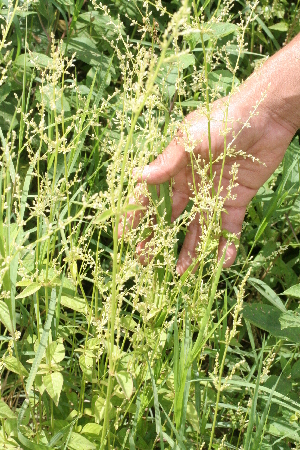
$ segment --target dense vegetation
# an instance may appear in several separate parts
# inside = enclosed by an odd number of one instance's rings
[[[208,112],[211,101],[229,94],[265,60],[300,32],[299,1],[277,0],[248,1],[240,0],[150,0],[0,0],[0,143],[0,369],[1,373],[0,446],[4,449],[204,449],[300,449],[299,275],[300,199],[299,195],[300,151],[298,136],[293,140],[280,167],[249,205],[235,265],[222,271],[216,255],[220,233],[220,216],[225,201],[218,195],[211,196],[212,172],[206,164],[195,164],[195,172],[201,175],[202,185],[178,220],[170,222],[171,199],[169,185],[160,185],[160,191],[140,184],[150,201],[138,226],[118,239],[117,227],[127,214],[144,210],[138,201],[129,203],[136,185],[132,170],[153,160],[171,140],[187,112],[197,109]],[[198,248],[197,271],[189,270],[180,278],[174,267],[190,220],[198,213],[206,228]],[[149,235],[153,236],[146,254],[150,263],[141,266],[136,254],[136,244]]]

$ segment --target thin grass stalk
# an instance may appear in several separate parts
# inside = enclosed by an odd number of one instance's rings
[[[163,48],[154,73],[149,78],[146,88],[146,93],[138,109],[135,113],[132,119],[131,127],[129,133],[125,146],[120,178],[119,183],[119,194],[117,202],[117,206],[115,216],[113,223],[113,262],[112,285],[112,293],[110,317],[108,332],[108,336],[110,333],[110,342],[108,348],[108,359],[110,365],[106,401],[100,449],[104,448],[108,426],[110,406],[110,399],[112,391],[114,379],[114,368],[115,362],[113,357],[114,339],[114,334],[116,315],[116,302],[117,290],[116,277],[118,265],[118,226],[121,216],[121,207],[122,193],[124,182],[125,170],[129,148],[131,144],[134,131],[137,121],[146,101],[152,90],[153,86],[166,55],[167,50],[172,41],[173,37],[171,37],[164,42]],[[120,151],[121,149],[122,141],[121,139],[119,146]]]
[[[193,361],[201,350],[203,343],[203,338],[205,329],[209,321],[212,308],[215,298],[217,287],[220,277],[227,249],[229,244],[228,245],[228,241],[224,249],[222,257],[219,261],[215,275],[213,279],[209,297],[209,301],[204,315],[201,321],[201,326],[195,343],[189,352],[187,360],[187,366],[191,365]]]
[[[56,296],[56,289],[52,288],[51,297],[49,305],[49,309],[47,317],[41,339],[27,380],[25,392],[26,393],[26,397],[23,403],[18,416],[17,426],[18,432],[18,437],[21,443],[26,446],[34,450],[43,450],[49,448],[39,443],[38,445],[28,440],[23,434],[21,430],[22,422],[27,408],[29,404],[29,397],[30,397],[34,381],[40,364],[46,350],[53,317],[55,312]],[[33,420],[35,419],[33,415]]]
[[[257,403],[259,391],[261,375],[262,366],[263,362],[263,355],[265,346],[265,342],[263,342],[262,347],[260,354],[260,358],[257,375],[255,388],[254,392],[251,406],[249,414],[249,418],[247,430],[244,443],[244,449],[247,450],[251,450],[252,431],[255,421]]]

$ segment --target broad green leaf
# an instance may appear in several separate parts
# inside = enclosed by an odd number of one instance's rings
[[[300,433],[299,426],[297,426],[297,424],[289,422],[280,421],[280,419],[274,418],[269,418],[268,424],[266,426],[266,430],[267,432],[279,437],[292,439],[297,442],[299,443],[300,441]]]
[[[291,373],[291,377],[294,379],[300,379],[300,359],[298,359],[294,364],[292,367]]]
[[[120,323],[121,327],[127,330],[129,330],[133,332],[136,332],[137,324],[137,322],[133,319],[131,315],[127,315],[129,316],[121,316],[120,319]]]
[[[234,33],[239,30],[238,26],[232,23],[228,22],[217,22],[213,23],[207,23],[203,31],[202,30],[203,41],[206,42],[214,38],[216,39],[220,39]],[[201,32],[195,28],[194,30],[190,31],[189,30],[185,36],[185,38],[191,45],[193,49],[198,43],[202,41],[201,36]]]
[[[103,427],[98,424],[94,423],[87,423],[83,428],[81,432],[83,434],[89,434],[100,435],[102,428]]]
[[[7,305],[4,301],[1,300],[0,303],[0,320],[2,323],[11,334],[13,333],[13,328],[10,316],[9,309]]]
[[[93,358],[85,354],[82,354],[79,359],[79,363],[82,371],[89,379],[92,377],[93,365]]]
[[[267,379],[263,384],[266,388],[272,389],[275,384],[276,388],[275,391],[285,396],[288,396],[292,389],[292,381],[289,376],[289,378],[287,378],[281,374],[279,376],[275,375],[270,375]]]
[[[86,36],[81,36],[79,37],[72,37],[69,41],[67,49],[68,56],[72,56],[75,52],[76,54],[75,59],[78,59],[82,61],[91,66],[101,66],[101,72],[105,72],[109,66],[112,73],[115,73],[114,67],[110,65],[110,58],[106,56],[100,51],[98,49],[94,41],[90,37]],[[63,44],[63,47],[66,51],[66,44]]]
[[[221,94],[226,95],[231,91],[232,86],[237,86],[239,85],[239,81],[237,77],[234,77],[232,73],[228,70],[216,70],[214,71],[209,73],[208,76],[208,85],[213,89],[217,89],[219,93],[223,93]]]
[[[19,294],[16,297],[16,299],[24,298],[28,297],[38,291],[43,285],[44,284],[40,283],[33,282],[28,286]]]
[[[45,54],[42,53],[32,52],[29,55],[28,53],[19,55],[15,60],[14,63],[18,66],[24,67],[25,63],[27,67],[33,68],[35,67],[39,67],[44,68],[49,67],[52,63],[53,60]]]
[[[296,343],[300,343],[300,334],[298,328],[289,328],[281,329],[280,318],[281,314],[280,310],[273,306],[259,303],[253,303],[251,304],[244,304],[243,311],[243,317],[248,320],[256,326],[264,330],[270,332],[274,336],[280,338],[287,339],[291,341]]]
[[[286,312],[286,309],[282,301],[278,295],[265,283],[262,280],[250,277],[249,276],[248,283],[249,283],[268,300],[268,301],[282,312]]]
[[[214,22],[216,23],[209,24],[209,28],[205,33],[205,39],[203,40],[206,40],[210,37],[207,37],[211,35],[218,38],[222,38],[231,34],[239,30],[239,27],[235,24],[228,22]]]
[[[179,62],[179,66],[184,69],[195,64],[195,57],[193,54],[189,53],[190,54],[183,54],[178,57]]]
[[[127,206],[123,208],[122,212],[124,213],[128,212],[132,212],[141,210],[145,210],[146,208],[141,205],[135,204],[128,204]]]
[[[182,78],[182,71],[186,68],[195,63],[195,59],[194,55],[190,54],[181,54],[177,55],[172,53],[167,59],[167,61],[163,64],[159,73],[156,80],[156,84],[160,85],[166,95],[171,98],[173,97],[176,91],[176,83],[179,78]]]
[[[96,93],[103,79],[105,86],[109,86],[111,82],[111,77],[112,73],[108,72],[107,76],[97,67],[91,67],[87,74],[86,79],[86,85],[79,85],[79,89],[84,89],[83,95],[88,95],[89,93],[89,88],[93,85],[94,89],[93,91],[93,95],[96,95]],[[96,79],[95,79],[95,74],[96,76],[97,74]]]
[[[68,443],[68,449],[73,450],[92,450],[96,449],[96,445],[95,444],[91,442],[83,436],[77,433],[73,432],[72,431],[70,439]]]
[[[108,219],[113,215],[113,211],[112,210],[108,210],[98,215],[93,219],[93,223],[96,224],[100,224],[98,223],[104,222]]]
[[[0,448],[7,450],[20,450],[21,447],[20,447],[18,442],[14,439],[11,437],[9,437],[9,440],[6,436],[4,440],[4,438],[1,432],[0,437]],[[30,450],[34,450],[36,449],[32,449]],[[40,450],[42,450],[41,448]]]
[[[25,11],[18,9],[15,11],[15,15],[24,18],[22,17],[26,17],[30,15],[36,14],[36,12],[34,11]],[[4,8],[2,9],[1,10],[1,15],[3,16],[7,16],[9,11],[9,14],[11,14],[11,9]],[[4,3],[3,1],[2,4]]]
[[[37,388],[41,395],[44,393],[45,389],[45,385],[43,383],[43,379],[42,375],[38,374],[37,374],[35,378],[34,384],[35,382],[35,387]]]
[[[12,88],[11,87],[10,83],[7,82],[1,86],[0,89],[0,104],[5,100],[11,91]]]
[[[199,108],[201,105],[202,107],[202,102],[194,100],[185,100],[187,101],[176,102],[176,106],[177,105],[184,107],[188,107]]]
[[[57,407],[59,400],[63,384],[63,377],[61,373],[59,372],[53,372],[53,373],[45,375],[43,378],[43,383],[49,395],[53,400]]]
[[[187,420],[192,426],[194,431],[198,433],[200,432],[199,424],[199,420],[195,406],[192,402],[188,402],[187,407],[186,416]]]
[[[27,377],[28,376],[28,372],[22,364],[21,362],[17,362],[19,361],[13,356],[6,356],[3,361],[4,366],[10,371],[20,375],[26,376]]]
[[[115,39],[118,35],[119,30],[121,30],[121,34],[125,36],[124,29],[124,25],[109,15],[105,15],[99,12],[93,10],[93,11],[81,13],[78,18],[78,24],[80,27],[80,22],[83,22],[89,26],[93,26],[95,28],[97,39],[102,38],[103,35],[109,40]]]
[[[281,314],[281,315],[279,319],[281,325],[281,329],[283,329],[297,327],[299,331],[300,329],[300,317],[299,313],[295,312],[288,312]]]
[[[195,57],[193,54],[189,53],[182,53],[176,54],[174,53],[167,57],[164,64],[168,64],[168,65],[172,64],[174,67],[178,69],[178,65],[180,69],[184,69],[194,64],[195,64]]]
[[[96,419],[100,422],[102,421],[104,416],[106,399],[100,396],[97,399],[95,402],[94,408],[94,412]]]
[[[17,419],[17,417],[16,415],[9,407],[4,401],[0,400],[0,418],[3,419]]]
[[[64,113],[70,113],[70,106],[69,102],[65,96],[60,89],[49,84],[44,86],[38,91],[36,92],[36,96],[37,100],[44,103],[47,109],[51,111],[54,108],[53,103],[55,106],[56,111],[59,115],[63,109]],[[62,164],[60,169],[62,172],[63,166],[62,168]]]
[[[16,283],[16,286],[19,287],[26,287],[32,285],[33,281],[32,283],[32,280],[26,279],[28,280],[21,280]]]
[[[298,298],[300,298],[300,284],[297,284],[292,286],[283,292],[282,295],[289,295]]]
[[[1,103],[0,116],[0,127],[1,127],[3,131],[11,128],[13,129],[18,125],[18,121],[16,118],[16,105],[14,101],[15,100],[10,97],[6,100],[10,100],[8,101],[4,101]]]
[[[283,32],[289,31],[288,30],[289,26],[287,22],[282,21],[278,23],[270,26],[268,28],[272,30]]]
[[[133,390],[133,382],[131,376],[128,372],[122,371],[119,372],[115,374],[117,380],[125,395],[128,399],[132,396]]]
[[[78,312],[85,314],[86,310],[86,302],[82,299],[78,297],[73,297],[64,295],[62,296],[61,297],[61,302],[60,302],[63,306],[71,309]]]
[[[87,349],[92,351],[94,350],[98,351],[99,347],[99,342],[100,342],[98,337],[97,337],[89,339],[86,343],[86,347]]]
[[[65,356],[65,349],[63,344],[62,341],[55,341],[50,343],[48,348],[49,356],[51,360],[51,363],[57,364],[63,360]]]

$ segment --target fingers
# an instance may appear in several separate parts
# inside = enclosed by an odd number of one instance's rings
[[[177,264],[176,269],[177,273],[181,276],[189,267],[192,263],[193,259],[197,257],[196,249],[200,241],[201,235],[201,228],[199,214],[197,214],[195,219],[191,223],[188,228],[188,230],[180,253]],[[195,271],[196,267],[192,270]]]
[[[244,206],[239,207],[227,206],[227,214],[225,213],[222,214],[222,230],[226,230],[230,233],[232,233],[236,235],[239,240],[242,229],[242,225],[245,217],[246,207]],[[234,262],[237,254],[237,250],[235,244],[231,243],[228,247],[226,251],[225,260],[223,265],[224,269],[230,267]],[[222,255],[227,243],[227,239],[222,236],[220,239],[218,251],[218,261],[222,256]]]
[[[202,233],[199,216],[198,214],[189,227],[178,259],[176,270],[180,276],[185,272],[197,257],[196,249],[199,245]],[[229,206],[227,209],[227,213],[222,213],[222,230],[225,230],[235,235],[239,240],[242,229],[242,226],[246,210],[246,207],[235,207]],[[235,244],[231,243],[226,250],[225,259],[223,266],[223,268],[229,268],[234,262],[237,254],[237,250]],[[227,241],[225,237],[221,236],[218,249],[218,261],[220,260],[226,247]],[[195,266],[192,272],[196,271],[197,266]]]
[[[155,248],[152,244],[151,246],[151,241],[154,236],[153,232],[152,234],[145,239],[137,245],[136,252],[138,258],[140,263],[143,265],[145,265],[149,264],[152,259],[153,259]]]
[[[176,175],[191,162],[191,152],[197,154],[201,151],[206,158],[207,148],[208,150],[208,141],[206,137],[207,133],[207,120],[200,111],[195,111],[187,116],[181,125],[181,127],[176,136],[161,154],[157,157],[155,161],[144,167],[142,174],[141,173],[137,181],[145,181],[149,184],[160,184],[169,180]],[[200,145],[203,139],[205,140],[204,145]]]
[[[185,209],[188,203],[190,198],[187,194],[174,189],[173,188],[172,203],[172,209],[171,222],[174,222],[181,214]]]
[[[171,142],[163,152],[163,153],[158,156],[155,161],[144,167],[143,171],[141,175],[138,179],[138,181],[145,181],[149,184],[160,184],[171,179],[173,177],[190,162],[190,154],[186,152],[181,138],[175,137]]]
[[[118,226],[118,237],[121,238],[124,232],[126,235],[130,228],[136,228],[138,225],[144,214],[144,210],[136,211],[128,211],[125,218],[124,216]],[[129,205],[137,204],[146,207],[149,205],[149,198],[143,194],[142,187],[140,184],[135,188],[133,197],[129,197]],[[124,222],[125,219],[125,224]]]

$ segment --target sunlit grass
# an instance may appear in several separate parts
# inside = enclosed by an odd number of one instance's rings
[[[280,240],[288,228],[290,237],[299,231],[298,217],[293,209],[298,200],[298,189],[294,187],[297,170],[297,159],[287,170],[284,165],[282,181],[270,180],[248,210],[253,223],[247,225],[236,264],[229,271],[222,271],[225,253],[218,262],[217,251],[221,232],[220,217],[238,176],[238,166],[233,166],[232,179],[225,197],[213,189],[214,165],[239,152],[224,139],[224,152],[214,161],[211,149],[208,161],[195,158],[192,152],[194,143],[187,132],[186,151],[190,153],[193,176],[191,201],[180,217],[171,223],[172,192],[167,183],[160,186],[160,192],[141,182],[139,194],[147,195],[149,205],[145,209],[139,202],[133,169],[140,170],[158,156],[179,130],[186,131],[181,123],[188,109],[196,107],[210,119],[210,103],[238,88],[238,76],[245,49],[245,37],[255,18],[255,4],[238,21],[231,11],[234,2],[218,3],[207,17],[208,2],[181,2],[173,15],[157,1],[157,21],[161,16],[168,23],[163,31],[154,22],[151,2],[137,3],[143,19],[128,19],[139,39],[127,36],[125,26],[102,5],[95,1],[87,7],[93,20],[86,19],[83,1],[71,11],[75,19],[69,35],[61,41],[49,31],[49,55],[31,51],[29,39],[33,32],[26,12],[34,10],[32,2],[7,4],[3,18],[0,89],[16,78],[22,86],[15,94],[17,107],[13,118],[0,129],[2,151],[0,162],[0,283],[1,361],[0,442],[3,448],[114,449],[138,449],[287,448],[288,444],[299,445],[298,422],[300,407],[297,397],[299,373],[297,358],[299,340],[268,323],[260,327],[272,333],[264,337],[258,329],[260,316],[251,306],[257,301],[285,312],[282,299],[275,293],[275,280],[281,267],[287,274],[282,291],[298,282],[299,257],[297,252],[286,264],[282,256],[289,243]],[[110,34],[102,37],[109,50],[89,74],[89,82],[82,83],[82,73],[77,71],[73,28],[90,45],[96,59],[93,38],[87,32],[94,22],[100,27],[104,24]],[[175,269],[186,228],[197,215],[202,225],[202,234],[192,266],[179,278]],[[12,73],[8,37],[14,18],[24,17],[26,25],[27,55]],[[147,265],[141,264],[136,252],[136,245],[151,234],[152,238],[144,253]],[[134,211],[142,216],[136,228],[125,218]],[[220,65],[230,83],[211,76]],[[119,223],[129,228],[118,238]],[[291,211],[291,231],[284,218]],[[228,127],[225,102],[224,128]],[[77,56],[87,65],[84,54]],[[280,196],[287,185],[286,198]],[[228,235],[229,243],[237,237]],[[260,274],[266,261],[269,266]],[[279,257],[283,265],[276,266]]]

